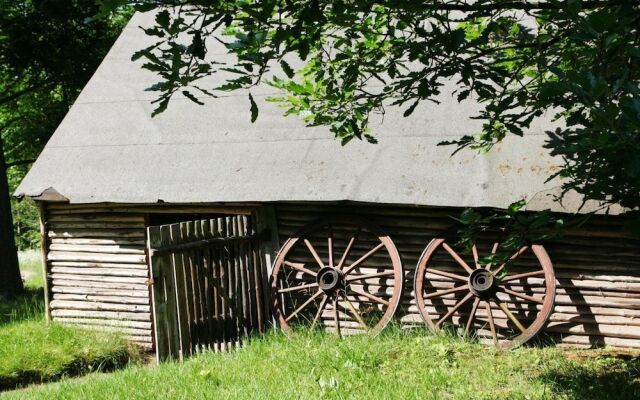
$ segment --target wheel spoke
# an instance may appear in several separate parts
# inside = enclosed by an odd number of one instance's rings
[[[331,226],[329,226],[328,247],[329,266],[333,268],[334,266],[333,242],[333,232]]]
[[[498,339],[494,320],[492,311],[491,306],[489,301],[485,301],[485,307],[487,314],[492,335],[494,343],[497,347],[498,343]]]
[[[343,298],[346,302],[352,314],[361,325],[362,325],[365,330],[368,330],[368,327],[362,318],[353,305],[348,299],[346,295],[341,296],[343,297]]]
[[[506,293],[522,299],[527,301],[534,302],[539,304],[543,304],[544,300],[540,298],[520,293],[517,292],[507,288],[502,287],[500,290]]]
[[[445,290],[440,291],[424,296],[424,299],[430,299],[436,297],[440,297],[448,294],[457,292],[465,290],[469,290],[469,285],[467,284],[465,285],[464,285]]]
[[[439,327],[448,319],[461,307],[467,302],[474,296],[472,293],[468,293],[464,298],[457,302],[451,310],[436,323],[436,327]]]
[[[476,269],[480,269],[479,258],[476,244],[474,243],[472,246],[472,253]]]
[[[384,243],[381,242],[376,246],[352,264],[347,268],[345,270],[343,275],[347,275],[354,269],[369,258],[384,246]]]
[[[285,321],[288,322],[300,312],[308,305],[320,295],[324,292],[323,291],[319,289],[316,293],[307,300],[299,307],[286,318]]]
[[[492,273],[496,276],[498,276],[501,271],[505,268],[507,264],[514,261],[515,260],[528,249],[528,246],[524,246],[521,248],[513,255],[510,258],[507,262],[503,264],[496,270]]]
[[[333,301],[334,311],[334,320],[338,337],[341,337],[340,322],[338,307],[338,297],[336,296]]]
[[[283,293],[301,290],[309,288],[313,288],[318,287],[318,283],[309,283],[311,284],[307,284],[296,286],[280,289],[279,288],[278,293]]]
[[[359,228],[356,232],[354,236],[352,236],[341,258],[337,267],[335,267],[339,270],[340,270],[344,264],[355,242],[359,236],[361,232],[361,228]]]
[[[425,272],[430,273],[437,275],[446,277],[457,280],[464,281],[466,282],[468,279],[466,277],[448,272],[432,268],[427,268],[426,267]]]
[[[503,303],[497,299],[494,299],[495,302],[504,313],[516,326],[521,332],[525,332],[525,329],[518,319],[514,316],[508,308],[507,305]]]
[[[499,242],[495,241],[491,251],[491,256],[495,256],[496,253],[499,246]],[[491,270],[492,263],[488,263],[486,267],[487,270]]]
[[[480,302],[480,298],[476,297],[473,304],[470,314],[465,327],[465,333],[468,335],[470,329],[476,313]]]
[[[345,279],[348,282],[365,279],[367,279],[386,276],[392,276],[396,273],[392,270],[381,272],[376,273],[360,275],[354,275],[350,276]]]
[[[317,312],[312,322],[311,327],[312,331],[314,329],[329,299],[329,298],[326,294],[321,301]]]
[[[288,261],[284,261],[283,263],[291,268],[295,269],[302,272],[306,273],[312,276],[317,276],[317,273],[314,272],[306,268],[305,268],[303,263],[293,263]]]
[[[378,303],[383,304],[388,306],[389,302],[379,297],[369,293],[365,291],[362,291],[358,289],[352,287],[349,289],[353,292],[365,297]]]
[[[502,283],[516,280],[521,279],[538,276],[542,276],[546,275],[544,270],[539,270],[537,271],[536,271],[524,273],[513,275],[508,275],[501,280]]]
[[[318,254],[313,246],[308,239],[304,239],[304,242],[307,247],[316,261],[320,267],[321,268],[325,267],[324,266],[324,265]]]
[[[470,274],[473,272],[473,271],[465,261],[453,250],[450,246],[443,242],[442,244],[444,248],[458,264]]]

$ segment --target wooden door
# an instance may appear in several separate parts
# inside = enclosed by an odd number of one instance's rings
[[[261,263],[260,236],[256,233],[252,217],[244,215],[222,217],[148,227],[148,241],[152,281],[152,295],[156,356],[158,361],[169,359],[180,359],[204,350],[224,352],[239,346],[252,335],[264,331],[269,309],[266,294],[266,270]]]

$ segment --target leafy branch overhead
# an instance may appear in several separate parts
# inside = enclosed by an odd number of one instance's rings
[[[547,147],[564,161],[555,175],[563,176],[564,191],[575,190],[590,199],[637,209],[640,203],[640,4],[635,0],[542,0],[538,1],[484,0],[421,1],[399,0],[378,1],[268,0],[261,1],[165,0],[110,0],[103,5],[106,12],[122,4],[133,3],[142,12],[160,7],[153,26],[142,28],[157,42],[135,54],[134,59],[144,59],[144,67],[158,74],[160,81],[150,89],[158,92],[156,114],[165,110],[172,96],[179,92],[199,104],[206,96],[216,97],[229,90],[249,89],[265,81],[285,91],[278,100],[287,108],[286,114],[297,114],[310,125],[326,125],[344,144],[355,138],[376,142],[376,134],[367,127],[371,116],[390,107],[401,107],[407,117],[423,102],[436,102],[439,96],[452,94],[446,82],[454,82],[453,94],[460,101],[471,98],[483,105],[476,117],[483,121],[481,132],[461,132],[461,138],[447,144],[486,151],[509,134],[522,135],[537,117],[555,118],[557,129],[549,134]],[[207,54],[214,40],[222,43],[231,57]],[[251,119],[257,118],[257,104],[250,96]]]

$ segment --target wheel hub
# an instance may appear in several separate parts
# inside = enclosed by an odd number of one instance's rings
[[[329,267],[324,267],[317,273],[317,282],[319,287],[325,292],[332,292],[342,286],[343,282],[343,275],[340,271],[335,268]]]
[[[485,269],[476,269],[470,274],[469,279],[469,285],[470,291],[474,294],[479,297],[489,297],[495,293],[496,286],[496,282],[494,277],[492,273]]]

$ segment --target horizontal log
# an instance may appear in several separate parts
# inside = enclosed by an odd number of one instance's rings
[[[145,285],[142,290],[127,290],[109,289],[94,287],[68,286],[62,286],[58,284],[51,287],[51,291],[54,293],[98,295],[125,297],[134,297],[148,300],[149,296],[149,291],[147,286]]]
[[[113,303],[130,304],[149,305],[150,303],[148,298],[140,297],[108,296],[103,295],[83,294],[77,294],[61,293],[53,292],[53,300],[65,300],[80,301],[103,302]]]
[[[636,326],[613,325],[601,324],[578,324],[574,325],[570,324],[562,324],[552,323],[545,327],[545,332],[554,333],[560,333],[564,335],[576,334],[592,336],[598,336],[622,338],[635,339],[640,339],[640,329]]]
[[[129,304],[115,303],[110,303],[87,301],[52,300],[49,304],[51,309],[87,310],[106,311],[144,312],[150,312],[150,305]]]
[[[129,312],[105,311],[86,310],[64,309],[55,309],[51,311],[52,317],[73,317],[88,318],[92,319],[99,318],[117,320],[149,321],[151,321],[151,314],[147,312],[141,312],[137,313]]]
[[[65,227],[66,228],[54,229],[49,228],[47,232],[48,237],[53,238],[115,238],[113,239],[122,238],[135,238],[144,241],[146,233],[144,228],[128,229],[104,229],[100,230],[92,229],[72,229]]]
[[[60,238],[55,236],[48,241],[52,244],[83,245],[107,245],[130,246],[140,246],[145,249],[146,243],[145,239],[134,238],[87,238],[65,237]]]
[[[614,325],[602,324],[598,325],[590,324],[578,324],[550,322],[544,329],[544,333],[557,333],[565,335],[577,335],[600,336],[635,339],[640,339],[640,329],[636,326]],[[494,323],[499,331],[512,331],[512,328],[508,328],[507,322],[509,321],[503,313],[494,311],[493,313]],[[484,310],[479,309],[474,320],[474,329],[488,325],[488,319]],[[467,314],[460,315],[456,314],[447,321],[455,326],[462,327],[466,326]],[[534,321],[525,319],[521,316],[515,315],[526,328]],[[418,322],[414,316],[407,316],[401,321],[405,323]],[[434,321],[442,317],[444,314],[433,314]],[[488,331],[484,331],[488,336]]]
[[[123,229],[136,230],[145,229],[144,221],[143,220],[139,222],[102,222],[98,221],[90,222],[54,222],[52,221],[47,224],[47,228],[54,230],[61,230],[59,229],[68,230],[82,229],[103,230],[108,230]]]
[[[121,327],[126,328],[148,329],[149,331],[152,327],[152,322],[148,321],[137,321],[121,320],[101,319],[81,318],[77,318],[59,317],[55,318],[55,322],[88,325],[95,326],[98,328],[105,326]]]
[[[130,336],[146,336],[151,337],[152,333],[150,329],[141,329],[121,327],[104,326],[90,325],[86,325],[73,322],[68,322],[64,324],[82,329],[85,329],[95,331],[108,332],[121,333]]]
[[[143,263],[109,263],[97,262],[75,261],[50,261],[48,264],[52,266],[69,267],[77,267],[100,268],[107,268],[111,269],[115,268],[132,269],[144,270],[148,270],[147,264]]]
[[[123,339],[134,342],[139,345],[141,344],[146,345],[151,345],[153,341],[152,337],[150,336],[129,335],[122,335]]]
[[[637,339],[632,339],[608,337],[577,335],[553,335],[558,337],[556,339],[567,347],[572,347],[572,345],[583,345],[590,348],[607,346],[627,348],[636,348],[640,347]]]
[[[54,277],[52,281],[52,287],[59,286],[75,287],[94,288],[114,289],[123,290],[130,290],[144,292],[148,293],[149,287],[145,284],[136,284],[119,282],[115,283],[114,282],[94,281],[77,280],[75,275],[72,279],[63,279]]]
[[[49,251],[73,252],[90,253],[99,253],[122,254],[133,254],[144,255],[146,250],[144,246],[136,245],[101,245],[79,244],[60,244],[52,243],[49,247]]]
[[[101,267],[103,268],[75,267],[66,267],[52,266],[50,269],[51,273],[57,273],[77,275],[91,275],[99,277],[104,276],[138,277],[148,277],[148,271],[141,269],[109,268]]]
[[[76,213],[72,214],[64,213],[54,213],[52,214],[48,214],[47,221],[51,223],[78,223],[93,222],[108,223],[115,222],[119,223],[123,222],[128,223],[145,224],[145,218],[144,214],[129,214],[107,213]]]
[[[50,251],[47,256],[48,261],[78,261],[101,262],[126,263],[146,263],[146,255],[142,254],[139,255],[135,254],[117,254],[95,253],[69,252]]]
[[[108,276],[77,275],[65,274],[57,273],[53,273],[49,275],[52,279],[56,280],[65,280],[88,281],[93,281],[105,283],[114,283],[137,284],[144,284],[148,283],[148,278],[144,277],[130,277]]]

